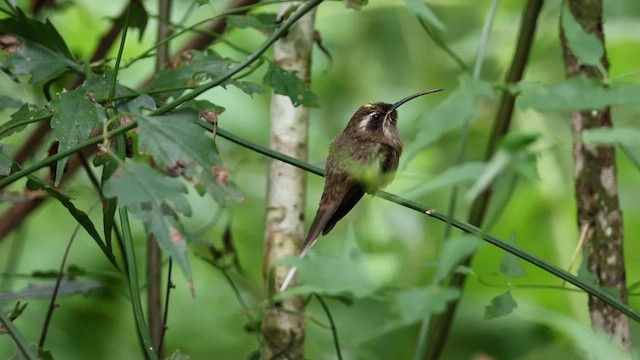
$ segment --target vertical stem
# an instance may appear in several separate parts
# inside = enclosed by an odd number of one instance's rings
[[[522,79],[535,32],[538,17],[544,0],[529,0],[524,8],[515,52],[508,72],[505,79],[507,83],[515,83]],[[445,312],[434,318],[429,327],[429,337],[424,359],[439,359],[443,351],[459,301],[453,301],[447,305]],[[503,137],[507,134],[511,121],[515,100],[515,96],[504,90],[501,96],[499,105],[492,131],[485,153],[486,161],[492,157]],[[480,227],[484,219],[493,188],[489,187],[476,198],[472,205],[468,219],[471,224]],[[466,278],[464,274],[456,273],[451,278],[447,286],[460,288],[464,286]],[[471,264],[472,256],[464,260],[463,264],[467,266]]]
[[[587,229],[585,240],[585,253],[588,270],[596,276],[598,285],[618,291],[622,302],[627,304],[627,294],[623,245],[623,215],[619,205],[616,170],[615,147],[596,146],[587,146],[582,141],[582,132],[589,129],[613,127],[610,108],[600,110],[586,111],[576,111],[571,113],[571,128],[574,142],[573,146],[575,191],[578,227]],[[627,350],[631,349],[631,338],[629,322],[625,315],[593,296],[589,296],[589,309],[592,327],[597,331],[607,333]],[[570,0],[568,2],[570,11],[586,32],[595,37],[604,46],[604,37],[602,19],[602,0]],[[608,72],[609,64],[605,50],[598,66],[583,64],[572,51],[562,28],[560,34],[567,78],[582,75],[591,78],[601,78],[601,68]]]
[[[271,160],[269,170],[266,219],[264,281],[268,291],[271,270],[275,263],[287,256],[297,254],[304,235],[305,228],[304,223],[306,172],[283,162]],[[302,359],[304,352],[304,334],[305,328],[303,298],[294,297],[282,301],[275,306],[265,310],[262,329],[265,339],[263,347],[263,359],[287,358]],[[307,159],[308,120],[309,110],[302,106],[295,108],[287,96],[272,94],[271,110],[270,148],[300,159]],[[274,57],[275,63],[286,70],[296,70],[301,79],[309,86],[311,59],[314,34],[315,10],[312,10],[295,23],[275,44]],[[275,270],[275,284],[278,289],[289,269],[279,265]],[[279,14],[284,14],[300,3],[288,3],[281,6]]]
[[[159,358],[164,358],[164,347],[162,343],[164,332],[164,326],[162,306],[162,254],[154,236],[150,235],[147,244],[147,296],[148,326],[153,345]],[[161,44],[157,49],[155,61],[156,69],[156,73],[163,69],[168,61],[169,57],[169,43],[161,41],[170,36],[171,30],[169,23],[169,19],[171,11],[172,0],[160,0],[158,4],[158,17],[157,40]]]

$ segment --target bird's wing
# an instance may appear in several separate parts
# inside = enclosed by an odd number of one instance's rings
[[[322,200],[315,217],[310,227],[309,232],[301,249],[300,256],[304,256],[313,245],[321,233],[324,235],[328,233],[341,218],[345,216],[364,195],[364,187],[357,181],[351,179],[351,183],[343,197],[342,195],[340,201],[323,201]],[[337,205],[331,206],[333,204]]]
[[[360,182],[356,182],[347,192],[342,200],[326,223],[322,231],[322,234],[325,235],[334,227],[336,223],[346,215],[355,205],[361,199],[365,192],[364,187]]]

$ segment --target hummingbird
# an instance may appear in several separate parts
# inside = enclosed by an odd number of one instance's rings
[[[369,103],[362,106],[354,113],[343,132],[334,139],[330,146],[325,168],[325,181],[323,193],[320,200],[318,210],[299,253],[299,257],[304,257],[320,235],[325,235],[330,232],[337,222],[341,219],[355,206],[365,193],[374,194],[381,188],[389,184],[395,176],[403,146],[397,127],[397,108],[409,101],[420,96],[442,91],[444,89],[433,89],[408,96],[392,104],[383,102]],[[281,292],[288,288],[296,272],[296,267],[291,267],[280,288]]]

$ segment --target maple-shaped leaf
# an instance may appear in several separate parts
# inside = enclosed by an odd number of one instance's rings
[[[201,127],[194,123],[199,117],[198,111],[191,109],[183,109],[161,116],[147,116],[141,115],[137,117],[139,125],[139,150],[153,158],[155,164],[171,176],[182,176],[194,184],[200,193],[208,192],[218,202],[225,203],[227,199],[240,200],[242,196],[235,184],[229,180],[229,174],[225,169],[214,142],[210,135],[206,134]]]
[[[53,114],[48,108],[42,108],[34,109],[25,102],[17,111],[11,115],[11,119],[1,125],[0,126],[0,139],[4,138],[22,130],[29,124],[49,119]]]
[[[55,52],[43,45],[26,40],[24,40],[20,46],[19,50],[8,55],[5,65],[11,74],[16,75],[31,75],[29,83],[34,84],[40,84],[69,68],[78,66],[75,62]]]
[[[172,63],[170,67],[160,71],[148,87],[149,90],[160,91],[165,90],[170,96],[179,96],[184,90],[179,87],[194,87],[209,79],[213,79],[226,73],[234,65],[238,63],[235,60],[224,58],[212,50],[209,49],[201,51],[192,50],[181,54],[179,61]],[[232,85],[237,87],[250,95],[257,92],[262,92],[262,88],[259,85],[233,79],[229,79],[221,86]]]
[[[82,71],[63,39],[52,24],[48,21],[44,23],[27,17],[22,11],[18,9],[15,16],[0,20],[0,32],[17,36],[15,43],[12,47],[12,51],[8,51],[5,67],[14,75],[31,75],[30,83],[41,83],[67,68],[73,68]]]
[[[316,95],[304,86],[304,82],[298,76],[296,71],[288,71],[273,63],[271,63],[263,79],[264,83],[272,87],[275,93],[278,94],[284,95],[290,98],[292,103],[295,107],[302,105],[309,107],[318,107]]]
[[[97,103],[88,99],[86,90],[81,88],[71,91],[62,93],[50,102],[48,107],[54,111],[51,123],[54,137],[59,143],[58,151],[67,150],[77,145],[82,141],[87,139],[94,128],[106,120],[105,109]],[[67,157],[58,161],[56,171],[55,183],[58,184],[63,174],[64,170],[69,158]]]
[[[186,186],[181,182],[153,169],[147,165],[124,162],[104,185],[104,195],[109,198],[117,198],[119,207],[126,207],[137,218],[143,222],[147,233],[153,235],[161,249],[172,257],[180,267],[186,277],[190,282],[192,277],[186,249],[186,235],[183,227],[177,218],[178,212],[191,217],[191,208],[185,196],[187,192]]]

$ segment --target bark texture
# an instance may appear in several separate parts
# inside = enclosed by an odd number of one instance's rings
[[[623,216],[619,205],[614,147],[588,146],[582,142],[582,133],[589,128],[613,127],[609,108],[587,111],[576,111],[571,114],[571,125],[573,143],[575,193],[577,205],[578,229],[587,228],[584,253],[587,259],[588,270],[595,275],[600,286],[618,290],[623,303],[627,303],[625,268],[623,252]],[[626,349],[631,348],[631,338],[628,317],[594,297],[589,297],[589,307],[591,323],[594,330],[608,333]],[[568,2],[570,10],[586,32],[595,36],[604,45],[604,35],[602,25],[602,0],[572,0]],[[582,75],[592,78],[598,78],[602,76],[594,66],[582,64],[570,48],[563,32],[561,32],[565,68],[567,77]],[[603,67],[608,70],[608,60],[605,52],[601,60]]]
[[[269,286],[270,274],[276,263],[287,256],[297,254],[305,233],[304,223],[306,172],[283,162],[271,160],[269,172],[266,217],[264,277],[265,287]],[[264,338],[263,359],[303,359],[305,324],[303,298],[295,297],[284,300],[265,310],[262,326]],[[307,157],[308,123],[308,109],[304,107],[294,107],[288,97],[273,93],[271,105],[270,147],[275,150],[305,161]],[[311,56],[314,34],[315,10],[303,17],[289,29],[288,33],[275,43],[274,62],[285,70],[297,70],[299,77],[309,84]],[[276,288],[279,289],[289,269],[282,266],[276,266],[274,271]],[[286,14],[295,3],[288,3],[281,7],[280,14]]]

